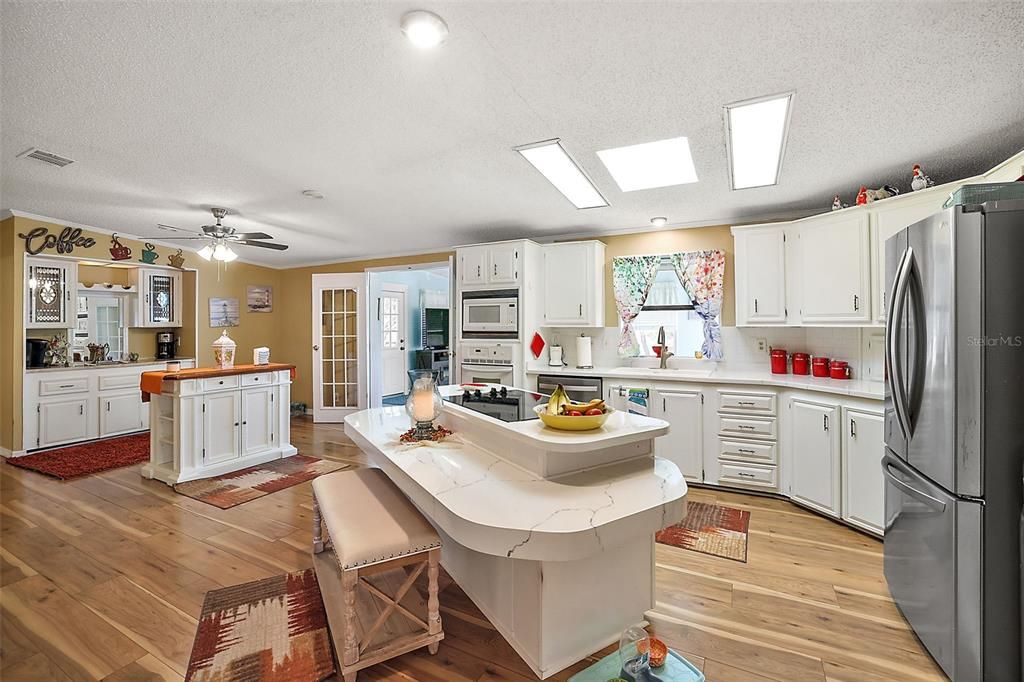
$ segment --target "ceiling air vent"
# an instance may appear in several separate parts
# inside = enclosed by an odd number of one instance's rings
[[[73,160],[38,148],[30,148],[30,149],[18,155],[19,157],[32,158],[59,167],[64,167],[74,162]]]

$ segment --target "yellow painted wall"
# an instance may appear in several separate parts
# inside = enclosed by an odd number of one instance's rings
[[[183,273],[184,327],[172,330],[182,338],[179,355],[187,357],[196,355],[199,366],[213,363],[212,343],[222,330],[209,327],[209,297],[234,297],[239,299],[240,325],[229,329],[228,334],[238,343],[237,358],[240,363],[251,362],[252,349],[257,346],[281,347],[284,334],[280,311],[287,306],[281,297],[282,271],[239,262],[219,266],[201,259],[195,253],[185,252],[185,268],[195,269]],[[59,233],[64,225],[15,216],[0,223],[0,342],[0,446],[13,450],[20,450],[22,435],[22,318],[24,302],[24,241],[16,235],[40,226]],[[272,313],[248,313],[245,303],[246,285],[274,286],[275,305]],[[84,230],[83,235],[94,239],[96,244],[88,248],[76,247],[70,255],[78,258],[110,261],[110,235]],[[144,358],[155,355],[155,336],[159,329],[129,329],[129,348]],[[85,281],[119,283],[128,271],[94,266],[81,266]],[[120,264],[142,265],[138,260],[144,244],[124,237],[121,242],[132,249],[132,260]],[[158,264],[168,265],[168,257],[177,249],[157,245]],[[287,362],[287,357],[275,352],[275,360]],[[198,277],[199,301],[195,302],[196,281]],[[52,249],[39,256],[55,255]],[[195,317],[198,304],[198,325]]]
[[[328,273],[358,273],[370,268],[407,265],[447,261],[452,252],[441,252],[432,254],[393,258],[385,258],[306,267],[280,271],[282,278],[282,291],[286,292],[289,304],[284,308],[283,331],[284,335],[277,348],[272,348],[272,359],[295,364],[297,368],[297,375],[293,383],[291,392],[292,400],[306,403],[311,410],[313,402],[312,373],[312,275]]]
[[[605,326],[618,326],[619,322],[612,285],[611,263],[614,257],[642,255],[660,255],[686,251],[719,249],[726,253],[724,296],[721,317],[721,326],[735,326],[735,295],[733,269],[734,265],[734,242],[728,225],[696,228],[667,230],[601,237],[597,238],[606,244],[605,286],[606,296]]]

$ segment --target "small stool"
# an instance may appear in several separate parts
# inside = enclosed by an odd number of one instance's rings
[[[438,597],[438,571],[441,541],[433,527],[380,469],[365,468],[327,474],[313,480],[313,544],[314,566],[323,597],[334,647],[345,682],[354,682],[359,670],[424,646],[434,655],[443,636]],[[425,568],[428,576],[428,598],[425,604],[417,591],[409,589]]]

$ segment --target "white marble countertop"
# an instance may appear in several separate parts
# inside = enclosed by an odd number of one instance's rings
[[[168,362],[193,361],[196,359],[189,357],[176,357],[171,359],[141,358],[134,362],[125,362],[98,364],[92,364],[80,363],[67,367],[56,367],[26,368],[25,373],[45,373],[65,371],[86,370],[120,369],[156,365],[164,365]]]
[[[402,407],[386,407],[353,413],[345,418],[346,432],[437,525],[463,545],[488,554],[526,559],[567,560],[592,554],[639,532],[652,532],[681,518],[687,486],[677,466],[666,459],[648,457],[612,464],[550,480],[524,470],[490,452],[484,444],[470,442],[458,434],[441,444],[403,445],[398,436],[411,425]]]
[[[590,369],[580,369],[573,367],[552,367],[544,366],[526,369],[528,375],[547,374],[577,376],[597,376],[610,379],[631,379],[652,382],[679,382],[758,385],[773,386],[836,394],[881,401],[884,395],[884,385],[880,382],[861,380],[839,380],[792,374],[774,374],[765,370],[733,370],[716,368],[708,370],[674,369],[662,369],[637,367],[597,367]]]

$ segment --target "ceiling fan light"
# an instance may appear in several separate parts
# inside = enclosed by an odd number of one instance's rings
[[[210,245],[206,245],[196,253],[203,259],[209,261],[214,252],[214,250]]]
[[[221,260],[224,262],[231,262],[238,258],[237,254],[234,251],[227,247],[225,247],[225,253]]]
[[[214,248],[212,254],[213,258],[220,261],[224,261],[229,250],[224,244],[218,243]]]

